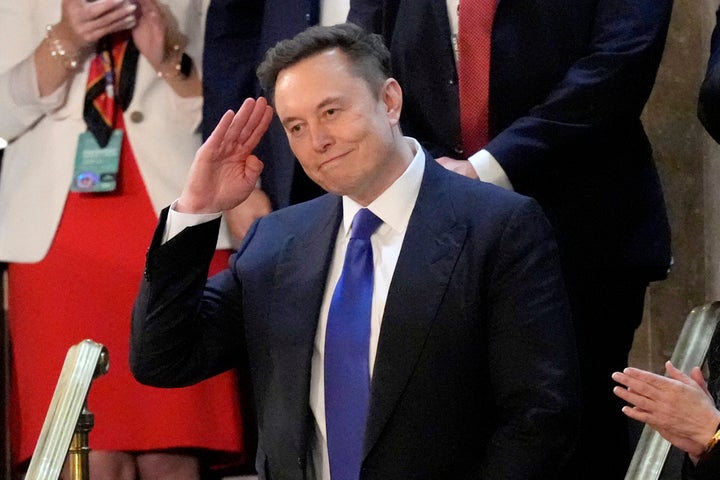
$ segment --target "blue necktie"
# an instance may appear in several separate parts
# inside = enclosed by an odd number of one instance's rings
[[[334,291],[329,310],[325,342],[324,372],[325,392],[325,409],[330,470],[332,480],[358,480],[362,458],[362,448],[369,403],[370,384],[369,361],[370,318],[373,288],[373,257],[370,237],[383,221],[367,209],[361,209],[353,219],[351,236],[348,244],[342,272]]]

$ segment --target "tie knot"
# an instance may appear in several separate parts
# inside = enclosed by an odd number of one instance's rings
[[[363,208],[358,211],[354,218],[352,223],[351,238],[355,238],[367,240],[381,224],[382,220],[375,215],[368,208]]]

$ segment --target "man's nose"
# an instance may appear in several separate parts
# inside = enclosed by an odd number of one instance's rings
[[[314,149],[319,152],[323,152],[333,143],[333,138],[328,129],[321,125],[316,125],[311,128],[312,144]]]

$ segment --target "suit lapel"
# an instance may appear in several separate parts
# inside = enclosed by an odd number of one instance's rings
[[[449,189],[446,185],[447,176],[441,167],[426,153],[426,166],[418,198],[411,217],[389,291],[381,329],[371,390],[371,402],[365,441],[365,454],[369,451],[377,440],[401,395],[413,371],[448,284],[455,263],[460,253],[466,234],[466,227],[457,223],[449,197]]]
[[[313,348],[320,308],[324,291],[328,268],[341,215],[340,198],[328,195],[319,208],[313,210],[318,214],[313,218],[311,213],[303,216],[302,222],[310,228],[293,228],[295,233],[284,238],[278,257],[270,303],[268,321],[272,328],[277,350],[274,355],[275,361],[282,363],[284,371],[297,372],[297,377],[285,381],[283,397],[293,399],[292,404],[286,405],[278,415],[289,417],[292,428],[283,430],[283,437],[275,440],[284,452],[278,452],[276,461],[288,461],[284,468],[297,469],[297,458],[304,459],[308,448],[307,441],[310,436],[312,417],[309,408],[310,382]]]
[[[275,277],[275,284],[270,307],[270,316],[274,325],[286,325],[288,332],[303,333],[303,341],[308,334],[314,336],[325,286],[326,279],[338,227],[342,217],[340,197],[328,196],[324,206],[318,209],[318,216],[314,219],[305,217],[304,222],[310,227],[301,231],[300,235],[290,235],[284,239],[284,244],[279,254]]]
[[[434,10],[431,15],[437,22],[437,27],[441,34],[440,38],[451,40],[451,35],[450,24],[448,16],[447,4],[446,1],[430,1],[430,8]],[[418,0],[409,0],[412,2],[416,2]]]

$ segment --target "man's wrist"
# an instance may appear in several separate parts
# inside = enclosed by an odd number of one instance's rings
[[[714,449],[720,441],[720,423],[717,427],[715,434],[711,438],[707,443],[705,447],[705,453],[707,453]]]
[[[162,240],[162,244],[166,242],[177,235],[186,228],[190,227],[211,221],[221,217],[222,213],[187,213],[179,212],[176,208],[178,201],[176,200],[171,204],[166,221],[165,228]]]
[[[502,167],[492,154],[484,149],[468,157],[468,160],[480,179],[486,182],[492,183],[508,190],[513,190],[513,186]]]

